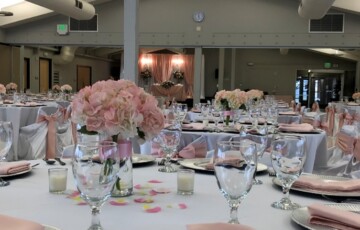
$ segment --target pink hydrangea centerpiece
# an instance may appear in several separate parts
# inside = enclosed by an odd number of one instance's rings
[[[249,100],[259,100],[263,98],[264,96],[264,95],[263,91],[256,89],[252,89],[246,92],[246,93]]]
[[[17,90],[17,86],[18,87],[16,83],[11,82],[6,85],[6,90]]]
[[[72,121],[79,124],[88,131],[92,132],[104,133],[111,136],[123,139],[137,136],[144,140],[150,140],[162,130],[164,126],[164,117],[161,110],[157,106],[157,101],[155,97],[147,93],[141,88],[137,86],[134,82],[126,80],[109,80],[105,81],[97,81],[94,85],[83,88],[74,96],[72,103]]]
[[[357,92],[353,94],[352,97],[354,100],[359,99],[360,99],[360,92]]]
[[[61,91],[68,94],[72,92],[72,87],[70,85],[66,84],[65,84],[60,87]]]
[[[52,90],[54,93],[60,93],[61,92],[61,88],[58,84],[54,84],[56,85],[53,85]]]
[[[0,94],[5,94],[6,93],[6,89],[4,85],[2,84],[0,84]]]
[[[217,92],[215,96],[215,104],[217,107],[221,107],[226,110],[232,110],[237,109],[244,108],[245,104],[247,100],[247,95],[245,91],[241,91],[240,89],[236,89],[232,91],[230,91],[222,90]]]

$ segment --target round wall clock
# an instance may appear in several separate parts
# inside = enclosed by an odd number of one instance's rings
[[[195,11],[197,12],[194,12],[193,16],[193,20],[196,22],[202,22],[204,20],[205,16],[204,12],[200,11]]]

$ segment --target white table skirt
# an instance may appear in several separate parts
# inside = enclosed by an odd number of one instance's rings
[[[191,196],[181,196],[176,194],[176,173],[161,173],[157,171],[158,166],[154,165],[134,169],[134,185],[139,184],[144,185],[150,180],[155,179],[164,182],[159,184],[153,184],[154,187],[163,187],[168,188],[172,191],[167,194],[159,194],[152,197],[155,203],[149,204],[153,207],[159,206],[163,210],[158,213],[146,213],[143,209],[143,204],[135,203],[134,199],[141,196],[135,195],[125,198],[130,204],[123,206],[114,206],[107,203],[102,207],[100,219],[104,228],[108,230],[126,229],[139,230],[143,229],[152,230],[186,230],[186,224],[199,223],[228,222],[229,216],[229,208],[224,198],[217,187],[216,180],[213,174],[205,174],[195,173],[195,194]],[[0,214],[32,220],[44,224],[51,225],[63,230],[88,229],[90,222],[90,209],[88,205],[76,205],[76,201],[68,198],[64,195],[57,195],[48,193],[48,168],[42,160],[40,165],[33,169],[31,173],[12,179],[10,186],[0,188]],[[303,229],[290,220],[291,211],[278,210],[271,207],[271,203],[278,200],[283,196],[279,187],[273,185],[270,178],[266,173],[258,176],[265,184],[253,186],[249,194],[239,207],[239,219],[241,223],[252,227],[258,230],[264,229],[284,229],[288,230],[295,229]],[[305,206],[315,203],[328,203],[320,197],[304,193],[294,194],[290,191],[290,196],[293,201]],[[69,163],[69,167],[67,187],[71,190],[75,190],[75,186]],[[186,209],[175,208],[175,204],[183,203],[187,205]],[[169,204],[174,208],[168,208]]]

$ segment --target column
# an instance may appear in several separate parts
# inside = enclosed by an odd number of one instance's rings
[[[138,39],[138,14],[139,0],[124,0],[124,67],[122,75],[123,75],[123,79],[131,80],[138,84],[138,54],[139,50]]]
[[[24,46],[22,46],[24,45],[20,46],[19,63],[19,73],[20,77],[19,82],[20,84],[18,89],[21,90],[18,92],[22,92],[26,87],[24,80]],[[25,90],[24,94],[26,92]],[[52,72],[51,75],[52,77]]]
[[[220,48],[219,51],[219,68],[218,85],[218,89],[219,91],[223,89],[224,89],[223,83],[224,79],[224,70],[225,54],[225,50],[224,48]]]
[[[197,47],[196,49],[195,47],[194,62],[194,66],[193,93],[193,104],[199,103],[200,102],[201,88],[201,84],[202,66],[202,49],[201,47]]]
[[[235,85],[235,74],[236,58],[236,50],[237,49],[233,48],[231,50],[231,71],[230,75],[231,79],[231,90],[234,90],[236,88]]]

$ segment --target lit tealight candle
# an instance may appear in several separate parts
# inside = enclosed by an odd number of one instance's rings
[[[194,170],[188,169],[180,169],[177,174],[177,188],[178,194],[185,195],[189,195],[193,194],[194,190],[194,174],[195,174]]]
[[[53,169],[49,169],[49,192],[54,193],[61,193],[65,191],[66,190],[67,180],[67,169],[65,168],[61,169],[57,168],[51,168]]]

